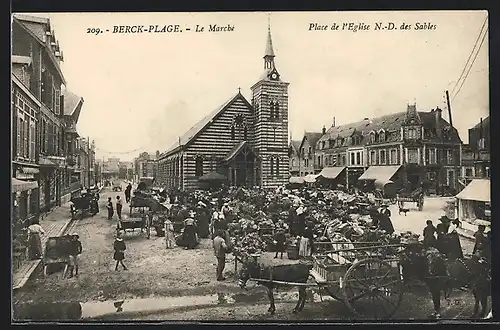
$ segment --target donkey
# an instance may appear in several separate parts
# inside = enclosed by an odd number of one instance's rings
[[[447,260],[443,254],[439,253],[436,249],[432,248],[424,250],[421,244],[409,246],[401,253],[401,261],[403,280],[406,281],[413,278],[421,281],[426,284],[430,291],[434,307],[434,313],[431,317],[440,318],[441,300],[441,291],[447,300],[452,289],[457,289],[466,288],[472,291],[475,299],[475,304],[472,318],[481,317],[485,317],[488,303],[488,298],[491,294],[491,280],[488,264],[483,260],[475,256],[463,259]],[[480,304],[482,312],[478,313]]]
[[[251,278],[273,281],[277,281],[299,283],[306,283],[310,275],[310,271],[313,265],[305,264],[282,265],[267,267],[262,267],[254,260],[249,260],[244,263],[239,275],[239,285],[242,289],[246,289],[246,283]],[[272,316],[275,312],[275,306],[273,290],[280,285],[272,282],[257,281],[257,284],[262,285],[266,287],[270,304],[268,311]],[[299,286],[299,299],[293,311],[294,314],[303,310],[306,298],[306,286]]]

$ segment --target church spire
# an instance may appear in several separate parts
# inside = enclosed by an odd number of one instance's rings
[[[271,33],[270,26],[270,17],[268,17],[268,34],[264,59],[264,68],[266,69],[270,69],[274,68],[274,58],[275,56],[273,48]]]

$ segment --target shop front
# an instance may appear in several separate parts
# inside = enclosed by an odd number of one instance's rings
[[[57,165],[49,160],[41,157],[39,162],[40,168],[40,177],[39,192],[39,196],[40,212],[46,212],[53,208],[53,207],[57,205],[57,173],[58,175]]]
[[[456,198],[458,209],[458,218],[462,223],[462,227],[473,232],[477,231],[477,223],[481,221],[491,221],[491,197],[490,192],[491,188],[489,179],[473,179],[458,195],[457,193]]]
[[[37,201],[38,197],[38,185],[37,181],[31,181],[12,178],[12,214],[11,212],[12,219],[11,223],[12,227],[13,248],[13,264],[14,270],[18,268],[26,258],[27,254],[27,244],[28,240],[27,233],[27,228],[30,224],[32,220],[38,217],[38,205]]]

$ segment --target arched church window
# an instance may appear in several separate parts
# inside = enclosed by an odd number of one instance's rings
[[[231,127],[231,139],[234,140],[235,140],[235,127],[233,124]]]
[[[274,116],[275,109],[275,105],[274,101],[271,101],[270,104],[270,118],[271,120],[274,119],[275,115]]]
[[[274,119],[279,119],[279,103],[277,102],[275,102],[274,113]]]
[[[195,176],[199,177],[203,175],[203,158],[201,156],[197,156],[195,162]]]
[[[273,141],[276,141],[276,128],[273,128]]]
[[[248,130],[246,124],[244,127],[244,140],[246,141],[248,138]]]
[[[280,175],[279,172],[280,174],[279,169],[279,158],[276,158],[276,169],[275,173],[276,171],[276,176],[279,176]]]

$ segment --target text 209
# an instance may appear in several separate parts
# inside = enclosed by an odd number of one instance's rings
[[[87,28],[87,34],[93,34],[97,35],[103,33],[103,31],[99,28]]]

